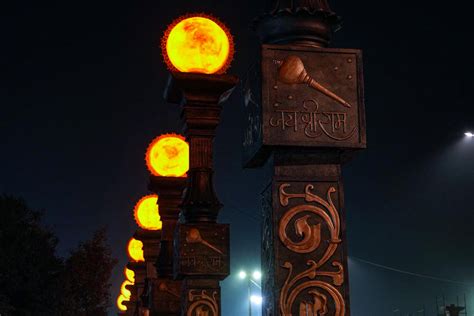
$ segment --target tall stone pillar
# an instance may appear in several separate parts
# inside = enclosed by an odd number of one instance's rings
[[[361,51],[356,50],[327,48],[334,30],[338,28],[340,19],[333,13],[325,0],[280,0],[273,1],[269,11],[256,21],[255,28],[262,41],[260,56],[244,81],[243,88],[247,124],[244,140],[244,166],[257,167],[267,164],[271,171],[268,185],[263,193],[262,288],[264,297],[263,314],[285,316],[322,315],[341,316],[350,315],[344,196],[341,173],[342,165],[348,161],[355,152],[366,147],[365,120]]]
[[[162,177],[151,175],[148,188],[159,196],[158,200],[160,217],[163,224],[161,233],[160,250],[159,255],[153,259],[153,267],[156,275],[154,279],[150,280],[148,303],[150,307],[150,316],[178,316],[181,312],[180,303],[182,283],[180,280],[174,280],[173,273],[173,240],[175,231],[179,217],[180,207],[182,200],[182,194],[186,184],[186,177]]]
[[[229,224],[217,224],[218,213],[222,206],[216,195],[213,184],[213,143],[216,129],[220,120],[221,105],[228,97],[239,80],[235,76],[227,75],[209,75],[172,72],[166,89],[165,97],[169,102],[181,105],[184,124],[184,131],[190,146],[190,168],[188,172],[188,180],[182,204],[182,221],[178,226],[175,234],[174,265],[174,277],[183,280],[181,297],[182,316],[221,316],[221,311],[219,282],[229,275]]]

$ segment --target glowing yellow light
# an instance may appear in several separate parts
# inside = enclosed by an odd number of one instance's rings
[[[148,148],[146,156],[147,167],[152,174],[157,176],[172,177],[185,177],[186,173],[189,169],[189,145],[182,136],[174,134],[165,134],[154,139]]]
[[[202,15],[195,15],[193,16],[184,16],[179,18],[170,25],[165,33],[162,43],[163,54],[169,68],[183,72],[189,72],[209,74],[220,73],[224,73],[229,66],[233,56],[233,39],[225,25],[213,17]]]
[[[121,288],[121,294],[125,299],[126,300],[130,300],[131,296],[131,291],[126,288],[127,285],[133,285],[131,281],[126,280],[122,283]]]
[[[132,259],[137,262],[143,262],[144,260],[143,245],[142,241],[132,238],[129,242],[127,247],[129,256]]]
[[[116,303],[117,307],[120,311],[125,311],[127,310],[127,306],[123,305],[124,302],[129,300],[122,294],[120,294],[117,299]]]
[[[134,271],[129,269],[126,266],[124,270],[124,274],[126,278],[126,279],[134,284],[135,282],[135,273]]]
[[[158,199],[158,195],[149,195],[142,198],[136,205],[134,209],[134,214],[135,220],[140,227],[144,229],[151,230],[158,230],[162,228],[162,224],[161,219],[159,215],[159,208],[157,203]]]

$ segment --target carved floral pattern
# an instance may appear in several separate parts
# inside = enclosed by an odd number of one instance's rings
[[[188,294],[188,301],[191,303],[189,307],[187,312],[187,316],[217,316],[219,308],[217,301],[218,292],[214,291],[212,295],[208,295],[206,290],[202,290],[199,294],[197,290],[190,290]]]
[[[300,301],[299,306],[299,316],[308,315],[315,316],[328,315],[328,293],[334,304],[334,316],[344,316],[346,311],[345,301],[343,296],[335,286],[341,286],[344,282],[344,269],[342,264],[335,260],[331,264],[337,271],[326,271],[321,269],[333,256],[341,242],[341,224],[339,214],[330,196],[337,191],[334,187],[330,187],[327,192],[326,200],[313,193],[314,186],[310,184],[306,185],[304,193],[289,193],[285,190],[289,189],[291,184],[282,184],[279,189],[279,201],[282,206],[288,206],[290,199],[301,198],[306,202],[291,208],[281,217],[279,225],[279,237],[285,247],[293,252],[301,254],[311,253],[320,247],[321,243],[322,223],[310,225],[309,219],[315,215],[323,221],[330,233],[330,237],[327,248],[319,260],[307,260],[308,268],[297,275],[293,275],[293,263],[286,261],[282,266],[289,271],[280,293],[280,311],[282,316],[292,316],[292,310],[299,295],[306,292],[312,298],[312,302]],[[288,236],[287,231],[292,228],[290,224],[295,217],[293,228],[300,241],[294,241]],[[329,277],[332,282],[326,282],[317,276]]]

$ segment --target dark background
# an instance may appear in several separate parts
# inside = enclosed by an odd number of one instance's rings
[[[161,56],[160,39],[167,25],[175,18],[187,12],[208,12],[220,17],[231,29],[236,43],[236,55],[230,72],[242,76],[256,54],[256,39],[249,28],[250,21],[263,10],[263,2],[255,0],[231,1],[216,0],[186,1],[37,1],[9,1],[1,7],[0,92],[0,133],[1,137],[0,192],[23,196],[32,207],[45,210],[45,221],[60,236],[59,252],[64,254],[100,226],[107,225],[114,254],[121,260],[113,279],[113,299],[123,278],[121,271],[126,262],[125,245],[136,228],[132,214],[133,205],[146,191],[147,176],[144,155],[148,143],[159,134],[178,130],[178,108],[163,102],[162,93],[167,75]],[[415,312],[425,304],[429,315],[434,315],[436,295],[444,295],[452,301],[466,292],[474,316],[474,291],[472,287],[392,272],[363,263],[358,258],[400,269],[472,284],[474,280],[474,253],[473,248],[474,141],[464,137],[464,131],[474,128],[473,92],[474,88],[474,64],[472,54],[472,18],[469,1],[436,5],[434,1],[337,1],[332,8],[344,18],[344,27],[335,37],[333,47],[362,48],[364,52],[369,149],[362,153],[344,169],[348,228],[353,316],[391,315],[394,308]],[[232,273],[223,284],[223,315],[240,316],[246,313],[246,286],[237,280],[236,274],[240,268],[255,269],[260,265],[260,237],[259,194],[266,183],[263,170],[243,170],[240,163],[243,116],[241,95],[237,89],[225,106],[215,145],[216,188],[224,206],[219,221],[232,224]]]

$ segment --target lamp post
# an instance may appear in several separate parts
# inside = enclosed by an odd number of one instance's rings
[[[274,0],[267,2],[273,6],[255,22],[255,29],[262,43],[257,63],[249,72],[243,84],[244,106],[247,118],[243,145],[244,166],[249,168],[260,167],[267,163],[271,174],[263,195],[262,270],[266,271],[262,281],[262,291],[265,298],[263,311],[265,315],[314,315],[324,314],[338,316],[350,316],[346,236],[342,166],[352,158],[356,152],[366,148],[366,138],[362,62],[362,55],[360,50],[327,48],[334,30],[340,28],[340,19],[331,9],[327,0],[312,1],[298,0]]]
[[[179,207],[182,201],[182,195],[186,182],[186,173],[189,168],[189,146],[183,136],[175,134],[165,134],[154,139],[147,150],[146,157],[147,167],[151,174],[149,180],[148,189],[159,196],[159,213],[162,224],[159,254],[151,260],[150,264],[156,272],[154,278],[150,280],[147,294],[141,298],[147,303],[152,315],[180,315],[180,302],[181,282],[173,279],[173,238],[179,216]]]
[[[469,138],[474,138],[474,133],[467,131],[469,132],[465,132],[465,136]]]
[[[133,212],[136,223],[139,227],[134,234],[134,238],[142,243],[142,250],[144,263],[145,273],[143,285],[139,284],[138,291],[138,301],[137,308],[139,316],[146,316],[149,312],[149,296],[150,286],[153,279],[156,278],[156,272],[154,264],[160,252],[160,243],[162,231],[162,222],[160,216],[158,201],[158,195],[154,194],[142,197],[136,204]]]
[[[262,276],[260,271],[254,271],[251,275],[247,274],[247,272],[243,270],[241,271],[240,271],[238,276],[242,280],[247,280],[247,287],[248,297],[247,295],[248,303],[248,315],[251,316],[252,312],[252,303],[261,304],[261,296],[253,296],[251,293],[251,285],[253,284],[261,290],[261,286],[257,283],[261,280],[261,276]]]
[[[174,277],[183,280],[183,288],[181,294],[181,315],[204,315],[221,316],[219,281],[227,277],[229,273],[229,225],[217,223],[218,213],[222,206],[216,195],[213,184],[213,143],[216,129],[220,120],[221,104],[228,98],[238,81],[237,77],[224,74],[232,60],[233,50],[232,38],[224,25],[214,18],[199,14],[185,16],[173,22],[166,32],[162,42],[163,55],[171,73],[165,92],[165,98],[168,102],[180,105],[182,109],[181,116],[184,121],[184,132],[190,146],[190,162],[187,182],[182,205],[183,222],[179,223],[175,233],[174,266]]]
[[[127,250],[130,261],[127,265],[127,269],[132,270],[134,273],[135,280],[124,285],[124,288],[130,291],[130,298],[128,301],[124,301],[123,304],[127,307],[126,314],[129,315],[134,315],[137,309],[139,309],[140,295],[144,289],[146,277],[146,266],[143,248],[143,242],[137,239],[132,237],[129,241],[127,245]]]

